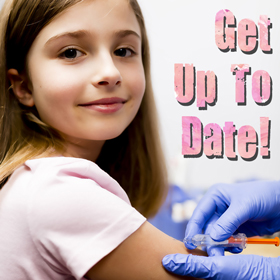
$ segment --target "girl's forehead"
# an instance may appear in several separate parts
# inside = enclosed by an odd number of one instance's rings
[[[56,23],[65,22],[69,23],[70,22],[83,22],[89,19],[87,16],[91,16],[90,20],[94,20],[98,23],[103,23],[116,20],[120,21],[122,19],[133,21],[136,17],[133,10],[130,5],[128,0],[84,0],[77,3],[56,16],[52,21]]]
[[[42,29],[38,36],[39,37],[43,35],[47,37],[55,36],[55,34],[87,28],[90,31],[100,31],[100,32],[112,29],[113,26],[116,29],[131,29],[140,35],[141,31],[135,14],[128,0],[83,0],[68,8],[56,16],[54,18],[46,27]]]

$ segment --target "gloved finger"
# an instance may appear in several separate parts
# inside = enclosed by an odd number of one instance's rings
[[[201,233],[203,228],[210,218],[214,215],[216,207],[216,205],[214,201],[208,197],[203,197],[200,201],[197,206],[189,222],[188,222],[186,230],[185,235],[186,238],[190,238],[197,234]],[[190,246],[192,245],[187,245],[187,248],[191,249],[195,248]]]
[[[195,276],[201,278],[206,278],[211,276],[211,265],[209,266],[205,265],[205,261],[211,258],[198,256],[190,255],[176,254],[174,255],[168,255],[163,258],[162,263],[166,270],[182,276]]]
[[[197,246],[196,247],[193,243],[192,245],[192,242],[187,240],[188,239],[184,239],[184,245],[185,245],[187,249],[192,250],[196,248]],[[206,251],[207,250],[202,248],[202,250]]]
[[[210,257],[217,256],[224,256],[224,251],[226,250],[222,247],[212,246],[208,246],[206,251],[207,251],[208,256],[212,256]]]
[[[210,236],[216,241],[220,241],[225,240],[231,236],[239,227],[242,224],[247,220],[247,213],[244,213],[242,207],[236,203],[232,203],[229,207],[212,226],[210,230],[209,231]]]
[[[202,230],[206,225],[211,217],[217,212],[221,216],[227,209],[230,204],[230,197],[226,197],[224,193],[225,185],[223,184],[218,184],[211,187],[199,202],[187,226],[185,234],[186,238],[192,237],[196,234],[201,234]]]
[[[213,214],[209,219],[207,223],[205,224],[204,231],[205,234],[209,234],[212,229],[213,225],[215,225],[215,224],[220,217],[221,216],[215,213],[213,213]]]
[[[277,258],[275,260],[271,258],[266,259],[260,256],[250,255],[238,255],[215,257],[208,257],[189,255],[175,254],[177,255],[168,255],[163,258],[162,263],[166,270],[182,276],[191,276],[199,278],[221,280],[233,280],[240,279],[244,280],[257,279],[255,280],[271,279],[276,280],[276,275],[278,275],[278,269],[277,264],[274,272],[275,263],[279,261]]]
[[[227,247],[229,248],[225,248],[225,250],[231,253],[238,254],[242,252],[244,250],[238,247]]]
[[[208,255],[211,256],[223,256],[224,254],[224,249],[223,247],[211,246],[207,246],[206,250]],[[219,218],[219,217],[215,212],[212,217],[211,217],[206,225],[204,233],[208,235],[211,230],[213,225]]]
[[[214,213],[209,219],[208,223],[206,225],[206,229],[204,231],[205,234],[208,234],[209,228],[211,228],[212,224],[215,223],[218,218],[219,218],[217,214]],[[184,240],[184,242],[185,246],[189,249],[194,249],[197,247],[191,242],[191,238],[194,236],[188,237],[186,236]],[[204,251],[205,251],[209,252],[208,251],[205,247],[200,248]],[[221,253],[217,253],[215,254],[221,255]],[[214,249],[213,253],[215,251]]]

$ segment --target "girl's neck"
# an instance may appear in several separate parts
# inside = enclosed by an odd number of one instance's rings
[[[73,157],[86,159],[91,161],[94,162],[96,161],[98,157],[105,142],[106,141],[97,141],[85,140],[79,141],[75,140],[77,141],[67,141],[66,145],[64,146],[66,147],[65,151],[62,155],[66,157]]]

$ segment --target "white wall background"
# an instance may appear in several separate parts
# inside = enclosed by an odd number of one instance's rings
[[[145,17],[151,48],[153,85],[156,95],[156,100],[160,117],[164,150],[171,176],[180,185],[186,188],[192,187],[205,188],[217,182],[233,182],[238,180],[257,179],[280,179],[279,165],[280,159],[280,116],[279,112],[280,98],[279,64],[280,60],[280,18],[278,12],[278,4],[276,0],[229,0],[139,0]],[[204,126],[209,123],[216,123],[223,127],[226,121],[233,121],[237,129],[244,125],[252,125],[260,136],[260,129],[259,117],[264,116],[269,117],[271,121],[270,159],[263,159],[260,155],[253,161],[249,162],[245,161],[239,156],[237,161],[229,161],[225,155],[223,159],[208,159],[204,154],[199,158],[185,159],[181,154],[181,139],[182,129],[181,116],[196,116],[200,119]],[[242,53],[238,46],[236,52],[222,53],[215,44],[215,14],[222,9],[229,9],[235,16],[238,23],[242,19],[247,18],[253,20],[257,25],[260,15],[267,15],[272,21],[271,38],[271,45],[273,49],[273,54],[264,54],[259,48],[255,54],[249,55]],[[182,106],[176,101],[174,93],[174,63],[193,63],[197,70],[213,70],[218,78],[218,103],[213,107],[208,107],[207,111],[199,111],[195,103],[190,106]],[[244,63],[251,65],[252,73],[257,70],[266,70],[272,78],[273,84],[273,100],[268,106],[259,106],[253,101],[251,93],[251,76],[247,76],[247,106],[238,106],[235,102],[235,78],[230,71],[230,65]],[[0,0],[0,6],[5,1]]]
[[[151,47],[153,83],[162,127],[162,136],[166,156],[170,171],[175,171],[177,182],[186,187],[197,187],[206,188],[217,182],[232,182],[240,180],[257,179],[279,179],[280,146],[280,115],[279,111],[280,99],[280,84],[279,77],[280,55],[280,20],[278,12],[279,3],[277,1],[241,0],[230,1],[226,0],[199,1],[189,0],[139,0],[146,21]],[[225,155],[223,159],[208,159],[204,154],[199,158],[184,158],[181,154],[181,139],[182,129],[181,116],[196,116],[200,119],[204,126],[209,123],[218,123],[222,129],[226,121],[233,121],[237,129],[244,125],[252,125],[260,137],[260,117],[269,117],[271,121],[270,159],[263,159],[260,155],[253,161],[249,162],[245,161],[239,156],[237,161],[229,161]],[[253,20],[257,25],[260,15],[267,15],[273,24],[270,31],[273,54],[264,54],[259,47],[253,55],[246,55],[237,47],[237,52],[222,53],[215,44],[215,16],[218,11],[224,9],[228,9],[235,15],[237,23],[241,20],[247,18]],[[190,106],[182,106],[176,101],[174,93],[174,63],[193,63],[197,70],[213,70],[218,78],[218,101],[214,107],[208,106],[207,111],[199,111],[195,103]],[[252,74],[258,70],[266,70],[271,76],[273,83],[273,93],[272,102],[266,106],[258,106],[252,98],[251,89]],[[235,79],[230,70],[231,64],[240,64],[243,63],[249,64],[253,73],[247,77],[247,106],[238,106],[235,101]]]

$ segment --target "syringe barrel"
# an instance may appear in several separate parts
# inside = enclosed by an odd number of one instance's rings
[[[229,239],[222,241],[218,242],[213,240],[210,236],[211,235],[202,234],[198,234],[193,237],[194,238],[188,239],[184,238],[184,243],[192,244],[192,245],[204,247],[208,246],[223,247],[237,247],[243,249],[246,247],[246,241],[247,239],[245,234],[239,234],[231,236]]]

